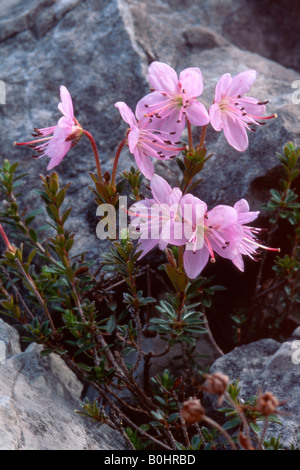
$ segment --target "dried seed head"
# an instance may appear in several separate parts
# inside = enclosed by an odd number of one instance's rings
[[[264,416],[268,416],[277,412],[277,407],[281,404],[278,399],[274,396],[272,392],[267,392],[263,393],[259,392],[258,398],[256,402],[255,409],[257,411],[263,414]]]
[[[216,372],[216,373],[209,375],[207,374],[203,376],[207,379],[201,387],[201,389],[209,393],[215,394],[220,396],[219,397],[218,404],[220,405],[223,401],[224,397],[229,381],[229,377],[226,375],[220,372]]]
[[[205,383],[203,384],[202,389],[208,392],[209,393],[220,395],[224,394],[227,388],[229,381],[229,377],[226,375],[220,372],[216,372],[216,373],[209,375],[203,375],[206,379]]]
[[[199,399],[194,398],[183,402],[183,406],[181,410],[181,415],[185,421],[187,425],[191,425],[196,423],[202,420],[202,419],[205,414],[205,410],[202,405]]]

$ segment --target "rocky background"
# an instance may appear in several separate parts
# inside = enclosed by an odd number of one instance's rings
[[[218,203],[232,204],[244,196],[250,201],[252,210],[259,210],[261,203],[266,201],[269,189],[276,186],[278,178],[276,153],[289,140],[300,143],[300,106],[292,103],[293,82],[300,79],[300,57],[298,39],[300,8],[300,2],[261,0],[225,0],[221,2],[217,0],[36,0],[0,0],[0,42],[1,46],[0,79],[6,83],[6,104],[0,105],[0,136],[1,152],[0,159],[20,160],[21,171],[27,173],[25,190],[22,195],[24,204],[40,204],[31,190],[39,186],[39,174],[46,172],[47,158],[33,162],[30,149],[13,147],[13,142],[29,140],[34,127],[52,126],[58,120],[59,85],[66,84],[72,96],[77,120],[95,136],[104,170],[111,170],[115,151],[126,129],[117,109],[113,106],[116,101],[124,101],[134,109],[137,102],[148,91],[147,66],[154,60],[164,61],[180,72],[184,67],[197,66],[202,70],[205,86],[201,101],[208,107],[212,101],[215,85],[222,74],[228,72],[234,74],[254,67],[258,72],[258,78],[253,88],[253,95],[261,100],[269,100],[268,113],[277,113],[278,117],[249,136],[250,147],[241,155],[228,145],[222,133],[216,133],[210,128],[207,134],[208,151],[215,154],[204,172],[205,179],[197,194],[211,207]],[[62,184],[72,181],[68,196],[73,208],[70,225],[77,235],[76,247],[79,251],[89,249],[94,258],[101,253],[103,245],[96,237],[96,209],[92,195],[87,186],[90,182],[89,171],[94,171],[94,159],[89,143],[84,139],[72,150],[57,169]],[[179,172],[175,163],[156,163],[156,172],[175,183]],[[133,161],[129,153],[124,150],[120,162],[120,171],[129,168]],[[245,283],[245,278],[232,269],[230,278],[240,289]],[[15,444],[16,440],[6,446],[27,448],[28,444]]]

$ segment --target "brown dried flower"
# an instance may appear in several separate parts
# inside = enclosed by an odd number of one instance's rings
[[[255,406],[255,410],[261,413],[265,416],[268,416],[277,412],[277,408],[282,404],[273,394],[272,392],[268,392],[262,393],[259,391],[257,400]]]
[[[181,415],[185,421],[187,425],[191,425],[196,423],[202,420],[202,419],[205,414],[205,410],[202,405],[199,399],[194,398],[183,402],[183,406],[181,410]]]
[[[215,394],[219,395],[219,398],[218,403],[221,404],[223,400],[229,381],[229,377],[226,375],[220,372],[216,372],[216,373],[210,375],[206,374],[203,376],[207,379],[201,387],[201,389],[209,393]]]

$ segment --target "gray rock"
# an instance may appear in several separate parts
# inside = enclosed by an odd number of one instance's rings
[[[281,441],[287,450],[292,445],[299,448],[300,442],[300,412],[299,408],[300,392],[299,388],[300,368],[300,341],[292,339],[281,344],[271,339],[264,339],[250,344],[235,348],[233,351],[217,359],[212,366],[210,370],[211,374],[218,371],[227,374],[231,381],[239,379],[239,385],[241,389],[240,397],[245,400],[257,394],[259,389],[263,392],[270,391],[281,401],[287,401],[278,410],[283,413],[279,415],[279,419],[282,425],[272,423],[270,424],[267,436],[273,435],[276,437],[281,436]],[[208,400],[216,406],[215,400]],[[204,399],[208,399],[207,395]]]
[[[106,425],[98,427],[74,411],[80,408],[80,404],[83,388],[82,384],[59,356],[52,354],[46,357],[40,355],[42,347],[36,344],[31,344],[24,352],[20,352],[19,345],[19,337],[14,328],[0,320],[0,344],[6,344],[6,359],[0,361],[0,450],[110,450],[127,449],[122,436]]]
[[[217,2],[202,2],[200,7],[197,2],[159,1],[115,0],[98,2],[90,0],[83,3],[76,0],[53,1],[16,0],[1,3],[1,39],[2,60],[0,66],[0,79],[6,83],[6,105],[0,105],[0,121],[6,132],[0,135],[1,156],[22,161],[21,170],[27,172],[26,189],[22,194],[23,203],[39,206],[39,201],[31,190],[39,185],[38,174],[46,172],[47,158],[32,162],[30,149],[13,147],[13,142],[28,140],[33,128],[53,125],[59,116],[57,108],[59,86],[64,83],[72,94],[76,116],[81,124],[93,134],[98,145],[104,171],[111,170],[115,151],[126,130],[126,126],[113,106],[116,101],[125,101],[133,108],[141,97],[148,92],[147,71],[148,63],[154,60],[165,61],[179,71],[188,66],[201,66],[206,87],[200,100],[208,107],[212,101],[215,86],[222,73],[229,72],[233,74],[254,66],[260,73],[252,94],[260,99],[270,99],[269,113],[277,112],[279,117],[249,136],[250,144],[248,151],[241,155],[228,145],[222,133],[215,133],[210,126],[207,135],[208,150],[215,154],[203,173],[205,181],[198,193],[210,206],[220,203],[233,203],[241,197],[248,197],[255,211],[267,197],[266,187],[277,180],[275,151],[280,151],[287,140],[291,139],[299,144],[299,106],[292,104],[292,82],[300,78],[299,74],[261,56],[234,46],[237,42],[224,33],[229,17],[235,21],[242,17],[242,7],[254,18],[249,2],[242,1],[239,8],[230,0],[221,5]],[[75,248],[80,251],[90,248],[94,259],[105,245],[96,238],[96,210],[93,196],[87,187],[91,182],[88,172],[95,170],[93,155],[88,142],[83,139],[57,168],[62,184],[71,183],[67,199],[73,206],[70,227],[77,234]],[[176,163],[156,163],[156,171],[176,183],[178,173]],[[134,161],[128,151],[124,151],[120,160],[120,171],[128,168]],[[258,32],[253,28],[249,33],[256,41]],[[195,129],[195,140],[199,138],[198,129]]]
[[[11,328],[0,318],[0,364],[3,363],[10,357],[21,352],[20,344],[19,335],[15,328]]]

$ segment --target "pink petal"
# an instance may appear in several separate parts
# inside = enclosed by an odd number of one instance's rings
[[[51,158],[51,159],[48,165],[47,170],[51,170],[52,169],[59,164],[71,148],[72,142],[65,140],[66,136],[65,129],[57,128],[52,139],[49,142],[45,150],[45,154]]]
[[[220,231],[219,235],[223,237],[224,241],[228,241],[231,243],[228,245],[223,245],[223,246],[216,242],[213,238],[209,238],[212,250],[220,256],[224,258],[232,260],[233,258],[237,256],[238,252],[238,246],[241,241],[243,237],[243,233],[240,226],[236,226],[226,230]]]
[[[59,103],[58,107],[61,112],[69,119],[74,122],[74,114],[72,100],[71,96],[69,92],[65,86],[61,86],[60,89],[60,93],[61,103]]]
[[[230,87],[232,80],[232,78],[229,73],[225,73],[220,79],[216,86],[215,95],[215,102],[218,103],[225,97],[227,96],[228,92],[228,88]]]
[[[237,150],[240,151],[245,151],[248,146],[248,138],[246,130],[244,124],[237,118],[233,115],[226,113],[223,119],[223,128],[225,136],[229,144]]]
[[[140,244],[137,249],[137,252],[142,251],[142,252],[138,259],[139,260],[143,257],[150,251],[158,244],[158,240],[156,239],[149,239],[145,240],[140,240]]]
[[[136,147],[137,147],[139,140],[139,130],[134,124],[131,129],[129,133],[128,134],[128,138],[127,136],[129,148],[131,153],[134,153]]]
[[[74,121],[72,121],[68,118],[64,116],[59,119],[59,120],[55,130],[54,131],[54,135],[55,133],[57,128],[64,129],[64,132],[67,138],[71,133],[72,135],[73,131]]]
[[[190,194],[185,194],[182,198],[180,202],[181,209],[184,220],[193,227],[199,225],[203,223],[204,214],[206,213],[207,209],[207,205],[203,201],[196,197]]]
[[[234,208],[238,213],[249,212],[249,206],[248,202],[245,199],[241,199],[235,203]]]
[[[119,111],[124,121],[131,127],[138,125],[135,117],[132,111],[127,105],[126,103],[122,102],[116,102],[114,106],[119,109]]]
[[[211,105],[209,110],[210,122],[213,128],[217,131],[221,131],[221,130],[223,126],[222,114],[220,110],[219,104],[215,103],[216,104]]]
[[[246,224],[253,221],[258,217],[259,213],[259,211],[249,211],[249,206],[248,202],[244,199],[241,199],[234,205],[234,209],[237,211],[238,215],[238,223],[243,224],[241,225]]]
[[[181,111],[182,108],[174,107],[173,111],[171,112],[169,116],[162,119],[156,119],[157,129],[168,133],[172,133],[172,135],[166,136],[168,140],[172,136],[172,141],[176,142],[180,140],[183,130],[184,130],[186,121],[185,116]]]
[[[153,112],[154,113],[159,113],[162,117],[167,114],[168,114],[170,110],[167,106],[169,100],[169,96],[165,96],[160,93],[153,92],[145,96],[137,103],[136,110],[136,115],[139,120],[145,115],[149,115]],[[164,108],[166,108],[165,110],[164,112]]]
[[[172,189],[165,179],[160,176],[156,174],[154,174],[151,180],[150,187],[155,200],[160,204],[169,204],[169,197],[172,190]]]
[[[203,104],[195,100],[193,100],[192,104],[186,108],[186,115],[191,124],[198,126],[203,126],[208,124],[209,122],[209,116],[207,111]]]
[[[208,226],[212,226],[216,229],[223,229],[227,227],[232,225],[237,224],[237,212],[233,207],[225,205],[217,205],[212,209],[207,212],[206,225]]]
[[[186,95],[194,98],[198,97],[202,94],[203,88],[203,81],[202,74],[199,68],[194,68],[190,67],[192,68],[187,68],[182,71],[179,76],[179,82],[182,86],[182,90],[185,90]]]
[[[169,204],[172,205],[180,202],[182,196],[182,192],[179,188],[175,187],[176,188],[173,188],[169,196]]]
[[[195,279],[199,275],[206,265],[209,259],[209,252],[205,245],[202,249],[195,252],[186,249],[184,253],[184,269],[187,275],[191,279]]]
[[[180,222],[175,222],[172,220],[168,220],[163,226],[161,233],[161,239],[166,242],[176,246],[180,246],[185,244],[187,241],[185,237],[184,238],[183,228],[183,224]]]
[[[263,116],[266,110],[266,106],[264,105],[257,105],[258,101],[256,98],[250,97],[245,97],[238,100],[240,106],[245,108],[245,112],[246,112],[250,115],[254,116],[259,117]]]
[[[228,96],[234,97],[238,97],[239,95],[243,95],[249,91],[253,84],[257,76],[257,74],[256,70],[247,70],[249,71],[242,72],[233,77],[232,82],[228,89]]]
[[[151,85],[155,90],[165,92],[173,92],[173,93],[177,92],[178,86],[178,79],[177,74],[174,69],[167,64],[155,61],[151,63],[148,69],[148,73],[149,81]]]
[[[232,260],[233,264],[241,271],[244,272],[244,262],[242,257],[240,253],[238,253]]]
[[[151,180],[153,176],[154,172],[154,166],[149,157],[143,154],[143,153],[137,146],[134,151],[134,156],[138,167],[145,177]]]

